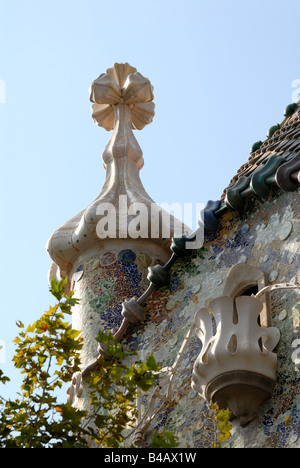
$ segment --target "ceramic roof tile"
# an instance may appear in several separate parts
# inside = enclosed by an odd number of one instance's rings
[[[285,118],[271,137],[266,139],[257,150],[252,152],[247,162],[240,167],[236,174],[231,180],[227,188],[223,192],[221,198],[222,202],[225,198],[228,189],[233,187],[241,176],[251,176],[259,167],[264,165],[271,156],[275,155],[283,157],[288,161],[292,159],[300,149],[300,108],[298,103],[292,115]]]

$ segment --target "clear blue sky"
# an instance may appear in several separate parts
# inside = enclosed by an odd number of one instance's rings
[[[144,152],[145,165],[141,172],[141,178],[148,193],[158,202],[205,203],[210,199],[217,200],[238,168],[247,160],[252,142],[265,139],[269,126],[283,121],[283,110],[292,100],[294,80],[300,80],[300,0],[252,0],[248,2],[237,0],[58,0],[0,0],[0,81],[6,85],[5,104],[0,97],[1,213],[1,252],[0,341],[6,345],[6,362],[0,366],[14,381],[3,393],[10,394],[17,389],[19,380],[11,362],[14,348],[11,342],[18,332],[15,322],[19,319],[26,324],[34,322],[52,302],[48,289],[47,275],[50,264],[45,248],[47,240],[55,229],[91,202],[101,189],[105,176],[100,155],[111,134],[93,124],[90,116],[89,87],[92,80],[116,62],[128,62],[151,80],[154,87],[156,113],[153,123],[135,134]]]

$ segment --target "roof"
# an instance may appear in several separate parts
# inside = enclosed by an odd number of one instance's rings
[[[288,160],[300,149],[300,108],[298,104],[295,103],[288,105],[284,112],[285,118],[281,124],[272,125],[268,132],[267,139],[263,142],[259,141],[254,143],[251,149],[250,156],[247,162],[243,164],[231,181],[229,185],[230,187],[237,181],[240,176],[249,176],[259,167],[264,164],[271,155],[279,155]]]
[[[297,103],[293,103],[287,106],[284,112],[284,119],[282,123],[274,125],[269,129],[267,137],[264,142],[260,141],[255,142],[252,146],[249,159],[246,163],[242,165],[223,192],[219,200],[215,202],[209,201],[204,211],[204,225],[206,232],[216,231],[218,226],[218,219],[226,210],[241,212],[245,211],[246,203],[246,198],[252,196],[257,197],[262,200],[268,199],[272,187],[288,192],[294,191],[298,189],[300,185],[300,101]]]

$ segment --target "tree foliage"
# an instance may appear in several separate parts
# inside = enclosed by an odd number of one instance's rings
[[[130,366],[122,363],[122,359],[136,353],[124,353],[120,343],[113,339],[112,335],[100,332],[97,339],[102,344],[107,345],[106,349],[106,353],[111,356],[112,360],[107,361],[102,356],[99,360],[100,368],[95,372],[91,376],[89,385],[91,410],[84,425],[92,439],[94,444],[102,447],[119,448],[124,439],[124,429],[133,428],[137,418],[137,414],[136,401],[140,391],[147,391],[153,386],[154,372],[160,370],[152,354],[150,355],[146,362],[135,362]]]
[[[163,431],[159,432],[155,430],[150,444],[150,448],[173,448],[178,447],[179,443],[178,444],[178,439],[174,434],[173,432],[167,431]]]
[[[220,409],[217,403],[212,403],[209,407],[210,413],[206,415],[207,421],[212,423],[210,428],[207,424],[205,429],[212,433],[213,437],[212,448],[222,448],[222,444],[228,440],[231,436],[231,430],[233,426],[230,424],[231,412],[228,410]]]
[[[68,319],[72,306],[79,302],[74,296],[74,292],[65,293],[65,286],[67,279],[57,282],[53,278],[50,290],[56,301],[36,322],[26,328],[22,322],[18,321],[19,334],[15,340],[16,350],[13,360],[15,366],[24,376],[20,390],[14,400],[2,398],[0,394],[0,448],[78,448],[94,446],[116,448],[124,446],[126,430],[133,429],[137,418],[136,400],[141,391],[148,391],[152,386],[159,367],[151,353],[146,362],[135,361],[132,365],[124,364],[123,359],[136,353],[125,353],[120,344],[113,338],[112,334],[99,332],[97,339],[106,350],[106,357],[99,358],[99,369],[89,377],[89,394],[90,398],[88,411],[79,410],[68,403],[58,403],[56,393],[66,383],[70,383],[75,372],[80,372],[80,353],[84,344],[79,331],[73,330]],[[230,413],[220,409],[215,405],[210,406],[211,413],[207,417],[211,423],[214,436],[213,447],[217,448],[231,436]],[[150,448],[172,448],[178,446],[178,441],[172,432],[163,431],[159,433],[155,430],[150,444]],[[0,385],[5,384],[10,380],[0,369]]]
[[[15,340],[16,350],[13,360],[14,364],[24,376],[20,391],[15,400],[0,398],[0,448],[67,448],[86,447],[91,443],[105,447],[119,447],[123,440],[124,429],[133,425],[136,418],[135,402],[140,389],[147,390],[153,385],[154,373],[159,368],[151,354],[146,363],[137,362],[130,366],[122,364],[121,360],[126,356],[118,342],[110,335],[99,333],[98,340],[107,345],[107,352],[110,356],[109,360],[99,359],[99,370],[90,376],[90,411],[80,411],[67,403],[62,404],[57,401],[56,390],[61,388],[65,382],[70,382],[74,373],[80,371],[80,353],[83,343],[79,332],[72,329],[66,317],[71,314],[71,307],[78,302],[73,292],[68,294],[64,292],[66,280],[58,282],[52,279],[50,291],[57,301],[55,305],[45,312],[40,319],[26,328],[21,322],[16,323],[21,332]],[[9,380],[0,369],[0,384],[4,384]]]

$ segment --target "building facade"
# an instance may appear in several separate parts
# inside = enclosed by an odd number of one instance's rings
[[[69,289],[75,289],[80,302],[73,311],[73,327],[82,331],[84,346],[82,357],[82,373],[75,376],[69,390],[69,401],[79,408],[88,408],[88,394],[84,378],[97,367],[97,357],[105,352],[95,340],[99,330],[110,330],[125,348],[137,351],[140,359],[145,360],[152,352],[162,367],[156,386],[138,400],[139,414],[138,425],[130,440],[140,447],[146,447],[155,429],[173,431],[180,441],[180,447],[211,447],[211,434],[207,429],[207,414],[210,401],[232,411],[232,437],[225,442],[229,448],[248,447],[300,447],[300,302],[300,255],[299,189],[300,185],[300,107],[295,103],[287,106],[282,124],[271,127],[266,141],[254,143],[249,159],[232,179],[218,201],[209,201],[201,214],[198,228],[194,233],[180,221],[164,213],[148,195],[141,182],[139,172],[143,165],[142,153],[132,130],[141,130],[154,116],[153,89],[149,81],[128,64],[115,64],[91,84],[92,117],[98,125],[114,132],[102,154],[107,176],[98,197],[85,209],[58,229],[50,238],[47,249],[53,261],[49,275],[59,279],[69,276]]]

